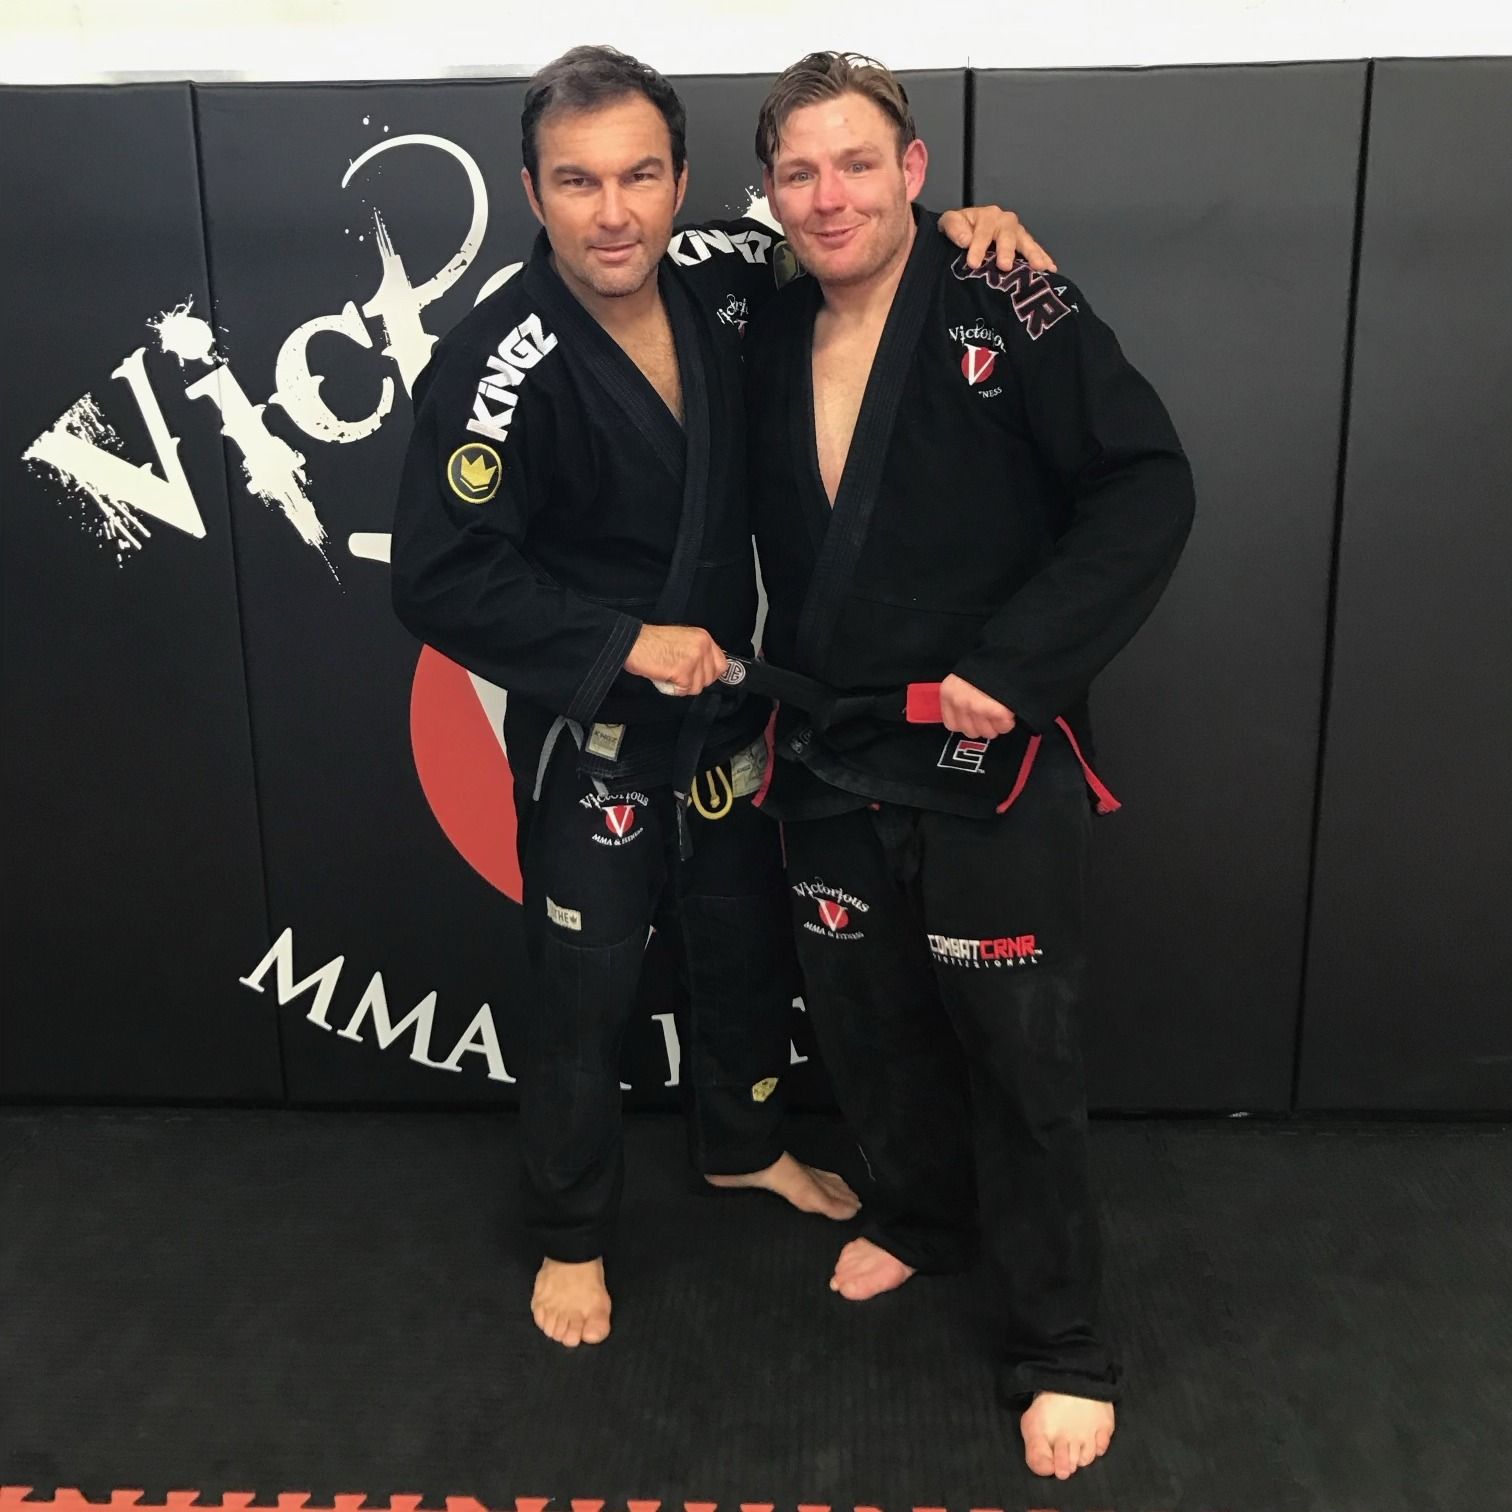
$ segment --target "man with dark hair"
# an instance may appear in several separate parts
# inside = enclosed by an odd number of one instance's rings
[[[766,811],[782,820],[807,1008],[839,1098],[875,1179],[862,1236],[843,1248],[830,1287],[857,1301],[900,1286],[914,1273],[963,1270],[980,1248],[1007,1318],[1000,1395],[1019,1413],[1030,1469],[1065,1478],[1107,1450],[1122,1376],[1099,1332],[1097,1220],[1087,1172],[1085,1098],[1076,1027],[1086,960],[1082,915],[1092,786],[1104,810],[1117,805],[1087,767],[1087,687],[1153,609],[1183,546],[1194,510],[1190,470],[1162,404],[1070,281],[1018,265],[974,268],[935,233],[935,217],[915,206],[928,162],[899,81],[856,55],[813,54],[782,75],[761,110],[756,143],[771,204],[809,277],[783,290],[747,338],[752,506],[768,603],[764,655],[811,690],[778,710]]]
[[[618,1065],[649,928],[666,931],[684,974],[688,1000],[683,1035],[691,1162],[713,1185],[767,1188],[802,1210],[846,1219],[858,1203],[840,1177],[805,1166],[783,1150],[778,1085],[786,1064],[793,985],[777,838],[749,803],[765,768],[764,706],[706,694],[733,652],[749,653],[757,600],[745,483],[740,329],[775,284],[772,229],[748,220],[671,235],[687,186],[682,103],[662,76],[613,48],[574,48],[531,80],[522,116],[523,188],[543,228],[525,272],[482,303],[442,341],[415,388],[416,428],[404,469],[392,546],[395,609],[417,636],[509,692],[504,731],[514,778],[531,988],[519,996],[526,1040],[520,1087],[528,1223],[544,1257],[531,1301],[537,1325],[560,1344],[601,1343],[611,1329],[603,1262],[623,1186]],[[984,215],[979,240],[1011,241],[1017,218]]]

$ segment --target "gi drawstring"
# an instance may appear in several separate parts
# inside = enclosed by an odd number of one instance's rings
[[[1015,803],[1026,785],[1041,743],[1041,737],[1033,734],[1028,742],[1015,783],[1009,795],[997,808],[996,812],[1000,814],[1004,812]]]
[[[1083,771],[1087,783],[1098,799],[1097,810],[1098,814],[1108,814],[1118,811],[1122,805],[1099,779],[1088,763],[1071,728],[1064,718],[1057,718],[1056,722],[1068,739]]]
[[[766,751],[766,764],[761,783],[752,800],[753,807],[759,808],[764,803],[772,782],[776,766],[775,733],[780,704],[774,706],[763,733],[763,737]]]
[[[1097,812],[1104,815],[1116,812],[1123,806],[1097,776],[1088,763],[1070,726],[1064,718],[1057,718],[1056,723],[1069,742],[1083,772],[1085,781],[1097,799]],[[1029,739],[1016,781],[1010,794],[997,808],[997,813],[1003,813],[1017,800],[1026,785],[1041,743],[1041,736],[1035,735]]]
[[[545,777],[557,742],[564,729],[570,732],[579,751],[584,747],[584,732],[581,724],[564,716],[558,716],[549,728],[542,747],[532,794],[532,800],[538,802],[542,793]],[[607,787],[597,778],[593,778],[593,785],[598,797],[607,795]]]
[[[720,688],[712,685],[694,698],[682,721],[674,748],[672,775],[680,859],[687,860],[693,853],[692,835],[687,813],[691,793],[697,776],[706,738],[721,706]]]

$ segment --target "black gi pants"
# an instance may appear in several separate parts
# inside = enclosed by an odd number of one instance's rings
[[[869,1238],[922,1273],[962,1270],[983,1254],[1007,1335],[999,1395],[1018,1406],[1039,1389],[1117,1400],[1121,1373],[1098,1336],[1099,1239],[1087,1167],[1085,1092],[1076,1021],[1085,976],[1084,907],[1090,816],[1082,773],[1067,745],[1047,738],[1027,786],[1012,808],[991,819],[973,819],[892,804],[785,826],[788,870],[808,1012],[840,1103],[878,1188],[861,1215]]]
[[[744,796],[722,818],[708,819],[689,809],[695,850],[687,861],[679,859],[675,797],[670,788],[621,779],[602,792],[577,768],[575,744],[564,737],[552,755],[538,801],[531,798],[539,748],[517,750],[511,733],[527,945],[535,981],[522,998],[527,1016],[519,1089],[528,1227],[544,1256],[574,1263],[602,1256],[611,1238],[623,1185],[620,1073],[621,1047],[634,1007],[649,929],[667,930],[686,987],[686,1016],[679,1026],[691,1162],[703,1174],[741,1174],[765,1168],[782,1154],[780,1093],[775,1084],[787,1067],[794,981],[778,834]],[[699,785],[721,799],[726,789],[706,773]]]

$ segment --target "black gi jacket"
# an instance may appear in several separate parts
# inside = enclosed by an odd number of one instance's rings
[[[403,471],[392,541],[392,594],[397,615],[416,636],[510,693],[508,721],[624,724],[613,759],[583,758],[602,775],[669,781],[672,749],[691,701],[667,697],[621,668],[644,622],[701,625],[732,655],[749,651],[757,598],[746,490],[740,336],[753,307],[774,290],[774,254],[781,240],[760,222],[739,221],[677,233],[658,271],[679,359],[686,417],[682,427],[626,354],[572,295],[553,268],[543,231],[523,272],[473,310],[440,342],[415,386],[415,427]],[[759,728],[765,711],[754,700],[722,714],[704,748],[716,761]]]
[[[769,606],[764,635],[765,658],[851,694],[880,693],[957,674],[1016,711],[1015,732],[965,753],[943,728],[878,717],[819,736],[796,709],[780,709],[767,811],[788,819],[837,812],[874,798],[964,814],[991,814],[1013,790],[1032,734],[1058,740],[1060,717],[1087,744],[1086,693],[1093,679],[1149,615],[1171,573],[1190,528],[1195,503],[1190,470],[1166,411],[1070,279],[1028,269],[970,271],[928,212],[916,211],[918,232],[878,348],[833,511],[817,464],[811,370],[812,332],[823,295],[816,281],[802,278],[781,292],[753,327],[746,345],[753,516]]]

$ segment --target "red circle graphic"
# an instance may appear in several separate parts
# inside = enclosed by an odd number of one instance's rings
[[[410,733],[416,770],[427,801],[444,834],[466,862],[491,885],[515,901],[521,901],[522,887],[516,851],[516,820],[511,773],[501,735],[467,671],[429,646],[422,648],[412,684],[410,706]]]

